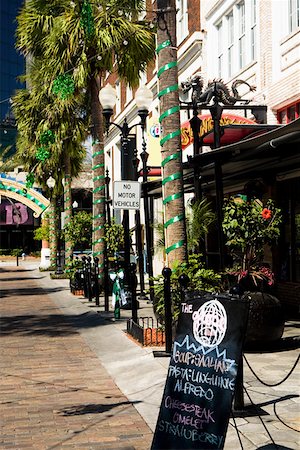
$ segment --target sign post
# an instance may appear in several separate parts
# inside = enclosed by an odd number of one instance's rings
[[[242,352],[242,345],[246,329],[248,312],[248,302],[225,294],[216,295],[210,294],[201,295],[193,293],[186,296],[186,301],[181,304],[181,310],[164,392],[151,450],[173,449],[223,450],[235,388],[237,371]]]

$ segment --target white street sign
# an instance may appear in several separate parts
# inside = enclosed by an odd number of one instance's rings
[[[129,181],[126,180],[122,181],[114,181],[113,204],[113,209],[130,209],[139,210],[140,208],[141,188],[141,184],[136,181]]]

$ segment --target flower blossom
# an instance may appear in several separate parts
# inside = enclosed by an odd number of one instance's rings
[[[265,219],[270,219],[272,215],[272,213],[270,209],[266,208],[264,208],[261,213],[261,214],[264,220]]]

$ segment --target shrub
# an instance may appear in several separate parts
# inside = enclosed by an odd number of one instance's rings
[[[183,273],[189,277],[189,283],[187,289],[189,291],[195,291],[218,292],[222,290],[221,279],[221,275],[216,273],[211,269],[206,269],[203,262],[201,261],[202,255],[191,254],[189,257],[188,263],[184,262],[175,264],[172,271],[171,278],[171,289],[173,313],[173,320],[176,320],[179,314],[181,299],[181,288],[178,279]],[[154,284],[154,294],[155,298],[154,303],[154,311],[162,318],[164,318],[164,279],[162,275],[153,278]]]
[[[80,211],[73,216],[68,224],[64,229],[65,239],[71,243],[72,248],[90,248],[92,244],[92,215],[84,211]]]

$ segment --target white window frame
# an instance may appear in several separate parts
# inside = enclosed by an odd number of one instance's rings
[[[300,0],[288,0],[288,19],[289,19],[288,23],[288,27],[289,33],[291,33],[295,31],[300,25]]]
[[[215,56],[214,61],[214,68],[215,76],[226,79],[234,77],[249,64],[255,62],[257,55],[257,0],[236,1],[234,5],[229,8],[218,18],[214,22],[214,32],[213,36],[214,43],[211,44],[211,50]]]
[[[177,41],[177,45],[179,45],[188,35],[188,4],[187,0],[176,0],[176,7],[177,11],[176,18],[176,27]]]
[[[233,71],[234,63],[234,19],[233,10],[231,10],[229,14],[226,16],[227,22],[227,57],[228,65],[227,63],[228,71],[228,76],[231,77]]]
[[[238,68],[241,69],[245,66],[246,56],[246,37],[245,16],[245,5],[244,0],[237,5],[238,11],[238,29],[239,27],[238,36],[238,55],[239,53],[238,62]]]
[[[252,0],[251,3],[251,31],[250,29],[251,37],[251,61],[253,61],[256,59],[257,51],[257,4],[256,0]]]
[[[222,21],[217,25],[216,29],[217,29],[218,51],[218,75],[221,79],[223,62],[224,57],[223,50],[223,25]]]

